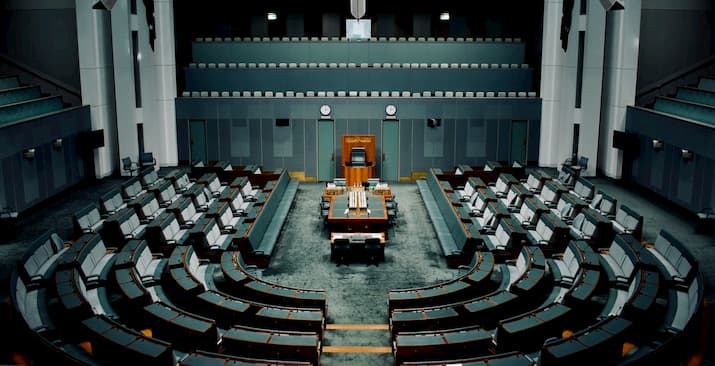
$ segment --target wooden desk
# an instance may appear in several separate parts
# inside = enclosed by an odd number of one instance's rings
[[[384,196],[367,193],[368,209],[364,209],[356,210],[352,209],[345,212],[348,207],[348,199],[347,195],[335,196],[328,196],[330,199],[330,206],[328,218],[328,223],[331,232],[386,232],[388,228],[388,219]]]
[[[347,186],[351,186],[360,185],[364,182],[368,182],[368,178],[372,178],[374,175],[374,165],[366,166],[355,166],[343,165],[344,176],[345,176]]]

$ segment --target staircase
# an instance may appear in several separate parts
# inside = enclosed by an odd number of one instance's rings
[[[657,96],[651,108],[657,111],[696,121],[715,125],[715,75],[705,77],[701,77],[696,84],[689,86],[683,86],[677,87],[676,92],[669,96]]]
[[[82,105],[81,95],[80,91],[28,65],[22,63],[4,54],[0,54],[0,75],[11,75],[16,76],[20,84],[38,86],[42,93],[47,95],[60,96],[67,107],[73,107]]]

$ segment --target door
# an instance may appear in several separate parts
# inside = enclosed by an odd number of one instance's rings
[[[192,162],[203,161],[205,164],[209,162],[207,160],[206,137],[206,125],[205,121],[201,120],[202,121],[189,121],[190,127],[190,158]]]
[[[318,122],[318,181],[332,181],[335,176],[335,170],[334,129],[334,121],[330,120],[322,120]]]
[[[381,166],[382,180],[389,181],[399,181],[399,121],[383,121],[382,130],[382,164]]]
[[[524,166],[526,162],[527,140],[527,121],[523,120],[513,120],[511,128],[511,138],[510,161],[512,162],[516,161],[524,164]]]

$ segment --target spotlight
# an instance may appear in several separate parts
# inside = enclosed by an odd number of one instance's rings
[[[442,12],[441,14],[440,12],[439,19],[442,21],[448,21],[450,20],[450,16],[449,12]]]
[[[57,150],[61,149],[63,145],[63,141],[62,138],[58,138],[53,141],[53,147],[56,151]]]
[[[656,151],[662,151],[663,149],[663,141],[655,139],[653,139],[652,142],[653,149]]]
[[[29,148],[31,149],[25,149],[27,150],[23,151],[23,157],[28,160],[30,160],[34,159],[35,155],[35,149],[33,148]]]
[[[427,126],[431,128],[435,128],[441,126],[441,119],[435,118],[428,118],[427,121]]]
[[[692,161],[694,157],[694,156],[693,152],[686,149],[681,149],[681,158],[685,161]]]
[[[269,21],[273,21],[277,20],[277,14],[273,12],[268,12],[267,15],[267,20]]]

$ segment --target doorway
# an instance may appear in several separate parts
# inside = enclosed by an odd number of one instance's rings
[[[382,155],[381,170],[382,180],[389,181],[399,181],[399,121],[393,120],[384,120],[382,126]]]
[[[334,121],[330,120],[320,120],[318,123],[318,181],[332,181],[335,176],[335,170],[334,129]]]
[[[190,158],[193,163],[200,161],[204,162],[204,164],[208,163],[207,159],[206,138],[206,121],[202,120],[189,120],[190,146]]]
[[[527,120],[513,120],[511,128],[511,137],[510,158],[510,162],[516,161],[526,166],[527,137]]]

